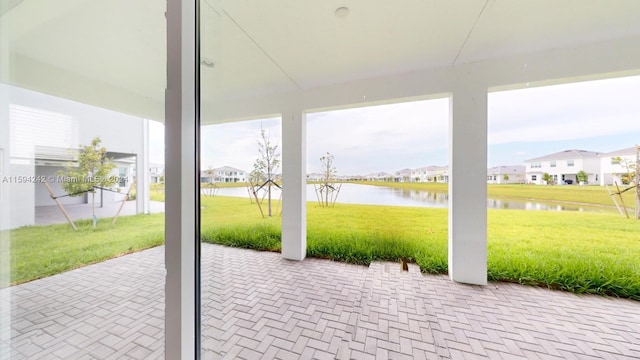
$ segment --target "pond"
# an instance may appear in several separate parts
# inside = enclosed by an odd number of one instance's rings
[[[345,183],[341,188],[336,203],[355,204],[385,205],[392,206],[409,206],[443,208],[448,207],[448,194],[446,193],[423,190],[412,190],[387,187]],[[607,208],[583,206],[575,204],[543,202],[509,199],[487,198],[487,207],[491,209],[506,209],[560,211],[611,211]],[[236,187],[234,188],[218,188],[215,195],[241,197],[249,197],[246,187]],[[307,188],[307,201],[312,202],[317,201],[314,185],[309,184]],[[273,188],[273,195],[276,199],[280,197],[280,190]]]

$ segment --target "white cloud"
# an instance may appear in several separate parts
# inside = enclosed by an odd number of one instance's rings
[[[328,151],[334,155],[339,174],[364,174],[376,171],[393,171],[408,167],[416,167],[434,164],[445,165],[447,160],[449,104],[447,99],[439,99],[307,114],[307,163],[309,172],[319,171],[320,165],[319,158]],[[488,141],[492,145],[526,143],[545,143],[602,137],[608,135],[637,134],[640,141],[640,76],[493,93],[489,94]],[[250,171],[258,155],[257,146],[261,124],[271,135],[271,139],[282,148],[280,118],[205,126],[202,131],[202,168],[229,165]],[[533,147],[525,151],[510,146],[508,153],[493,154],[500,163],[517,164],[526,156],[533,156]],[[163,145],[153,138],[163,139],[154,126],[150,126],[152,155],[152,162],[162,159]],[[613,143],[610,150],[633,145]]]
[[[448,111],[448,99],[424,101],[350,109],[311,114],[307,115],[307,150],[308,168],[310,172],[319,171],[320,167],[319,158],[328,151],[335,155],[338,171],[351,174],[363,174],[376,171],[394,171],[406,166],[422,166],[430,164],[429,158],[423,155],[435,151],[444,151],[447,145]]]
[[[202,147],[201,151],[202,157],[201,165],[203,169],[214,168],[225,166],[230,166],[242,169],[246,171],[252,170],[254,161],[259,157],[258,150],[258,141],[260,137],[260,128],[264,129],[270,136],[270,141],[282,150],[281,131],[281,122],[280,118],[270,118],[272,119],[257,120],[206,126],[202,127],[201,138]]]
[[[640,103],[636,97],[640,92],[640,77],[623,78],[577,83],[493,93],[489,94],[489,143],[493,144],[528,141],[550,141],[579,139],[633,132],[640,132]]]

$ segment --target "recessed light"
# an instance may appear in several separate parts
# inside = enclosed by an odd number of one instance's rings
[[[216,65],[215,64],[211,59],[205,58],[201,58],[201,64],[207,67],[212,68]]]
[[[348,16],[350,12],[350,10],[346,7],[340,7],[336,9],[335,12],[336,17],[340,18],[344,18]]]

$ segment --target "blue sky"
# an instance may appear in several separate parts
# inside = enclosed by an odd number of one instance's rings
[[[607,152],[632,146],[640,142],[640,76],[630,77],[490,93],[488,105],[489,122],[488,127],[488,166],[523,164],[524,160],[567,149],[578,149]],[[319,171],[320,165],[319,158],[328,151],[335,155],[337,171],[342,174],[364,174],[380,171],[392,172],[405,168],[447,164],[448,128],[448,99],[439,99],[310,114],[307,115],[307,172]],[[274,143],[280,144],[280,119],[266,119],[203,127],[202,135],[202,168],[227,165],[250,170],[257,156],[257,143],[261,127],[269,132]],[[155,123],[150,128],[152,161],[162,163],[163,126]]]

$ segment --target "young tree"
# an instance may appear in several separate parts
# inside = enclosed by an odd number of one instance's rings
[[[272,186],[275,185],[275,180],[276,172],[279,168],[281,155],[278,151],[278,145],[271,143],[269,134],[263,129],[261,129],[261,137],[258,141],[258,149],[260,156],[254,163],[254,169],[250,176],[253,178],[257,178],[264,179],[265,183],[261,185],[268,187],[267,188],[268,212],[268,216],[272,217]]]
[[[635,182],[634,186],[636,191],[636,205],[635,218],[640,220],[640,153],[640,145],[636,145],[636,157],[635,161],[630,161],[627,159],[623,159],[619,157],[613,159],[618,162],[617,163],[621,164],[626,168],[627,172],[621,175],[621,179],[622,183],[626,185],[630,185]]]
[[[627,169],[626,173],[620,174],[619,173],[622,184],[629,185],[634,182],[636,175],[636,170],[637,166],[636,161],[629,161],[628,159],[624,159],[620,157],[614,158],[618,163],[623,165]]]
[[[542,180],[546,182],[547,184],[551,184],[552,182],[552,176],[548,173],[545,172],[542,176]]]
[[[588,179],[588,175],[587,174],[584,170],[580,170],[577,174],[576,177],[578,182],[587,184],[586,183]]]
[[[508,174],[504,174],[503,176],[503,180],[506,181],[510,180],[509,179],[509,178]]]
[[[77,164],[71,164],[67,166],[65,172],[60,173],[65,179],[62,184],[62,188],[71,196],[79,196],[85,193],[91,193],[93,222],[93,226],[96,227],[97,218],[95,214],[95,193],[97,188],[105,188],[110,187],[118,182],[118,178],[114,176],[110,176],[110,172],[117,166],[106,156],[107,149],[101,146],[101,141],[99,137],[95,137],[91,142],[91,145],[81,146],[79,153]]]
[[[335,176],[337,172],[336,168],[333,164],[334,160],[334,156],[328,152],[320,158],[322,168],[323,176],[323,182],[322,186],[326,187],[325,188],[323,202],[325,207],[330,205],[329,192],[330,194],[329,188],[334,181]]]

